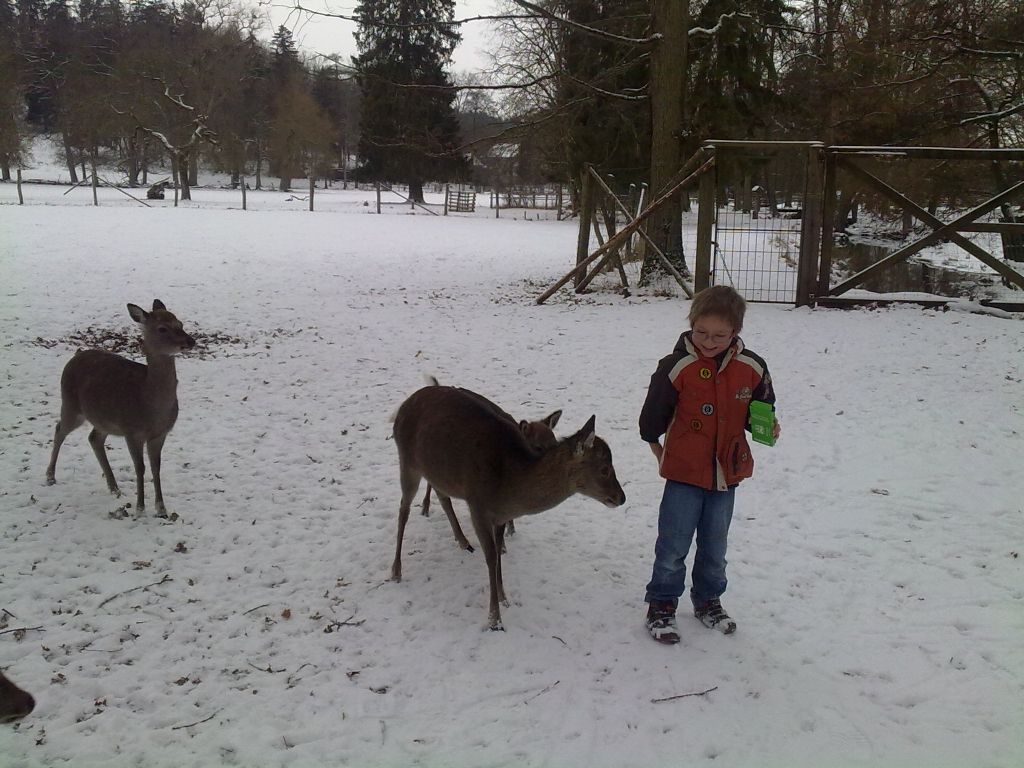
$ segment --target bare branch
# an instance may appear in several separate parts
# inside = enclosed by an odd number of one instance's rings
[[[654,35],[643,38],[632,38],[607,32],[578,22],[567,19],[551,12],[527,0],[511,0],[517,5],[557,23],[584,33],[588,35],[615,42],[633,45],[649,45],[658,41],[662,36]]]

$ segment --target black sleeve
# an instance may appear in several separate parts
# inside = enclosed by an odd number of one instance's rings
[[[776,397],[771,376],[766,365],[762,359],[763,373],[761,380],[755,388],[752,395],[752,399],[762,401],[773,405],[773,410],[776,401]]]
[[[673,355],[661,360],[651,379],[647,395],[639,419],[639,429],[641,437],[645,442],[652,443],[658,442],[660,438],[667,430],[675,411],[678,399],[678,392],[668,376],[676,360]]]

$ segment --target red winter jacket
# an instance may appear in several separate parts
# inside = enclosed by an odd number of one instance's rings
[[[681,335],[672,354],[662,359],[653,375],[639,421],[641,438],[653,444],[666,434],[660,466],[661,477],[707,489],[723,491],[752,475],[754,462],[745,434],[748,424],[750,399],[755,399],[774,404],[775,396],[767,366],[762,358],[745,349],[741,339],[736,336],[730,348],[714,359],[705,357],[692,345],[690,331]]]

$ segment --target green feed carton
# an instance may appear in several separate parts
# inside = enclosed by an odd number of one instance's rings
[[[770,446],[775,444],[774,432],[775,416],[772,404],[752,399],[749,408],[749,415],[752,437],[754,441]]]

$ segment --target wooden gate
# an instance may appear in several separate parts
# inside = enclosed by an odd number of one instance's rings
[[[704,144],[715,158],[715,173],[701,179],[695,279],[695,290],[714,284],[733,284],[748,300],[784,302],[803,305],[852,303],[842,295],[939,241],[952,241],[998,274],[1005,284],[1024,289],[1024,276],[962,233],[999,233],[1005,258],[1013,260],[1024,237],[1024,223],[1010,212],[1009,204],[1024,197],[1024,171],[1018,170],[1015,184],[1012,170],[994,170],[994,166],[1024,162],[1024,150],[947,148],[830,146],[815,142],[758,142],[713,140]],[[924,224],[931,230],[849,277],[833,279],[834,234],[846,223],[843,203],[859,195],[879,198],[905,221]],[[987,163],[985,172],[958,176],[964,189],[956,195],[934,191],[941,181],[940,171],[961,160]],[[898,184],[916,187],[919,194],[931,187],[932,211],[896,188]],[[892,182],[884,179],[881,170],[871,167],[896,160],[905,164]],[[1024,302],[988,302],[1011,310],[1024,312]],[[998,209],[1002,215],[997,221],[978,221]],[[940,209],[954,212],[948,222],[939,218]],[[914,227],[906,225],[902,236],[907,238]]]
[[[1013,259],[1016,239],[1024,235],[1024,226],[1010,213],[1010,203],[1024,198],[1024,179],[1012,184],[1008,172],[997,167],[1001,163],[1019,163],[1024,161],[1024,150],[951,148],[833,146],[825,150],[823,229],[817,295],[813,298],[819,303],[838,303],[833,300],[880,272],[904,261],[925,247],[946,240],[954,243],[1000,275],[1005,284],[1024,290],[1024,275],[967,237],[963,233],[999,233],[1006,258]],[[837,206],[843,171],[860,188],[880,195],[907,217],[924,223],[931,231],[894,251],[870,266],[835,284],[831,284],[834,239],[833,233],[837,220]],[[960,160],[991,163],[992,180],[1004,188],[995,194],[975,192],[964,196],[959,205],[947,205],[948,209],[956,211],[968,205],[967,209],[944,222],[932,211],[920,205],[881,177],[877,169],[867,167],[869,163],[882,163],[893,160],[908,161],[921,170],[904,175],[916,181],[926,176],[924,161],[945,167]],[[1024,311],[1024,302],[990,302],[1015,311]],[[997,209],[1001,209],[1002,217],[999,221],[978,222]],[[992,185],[976,184],[983,189]]]

